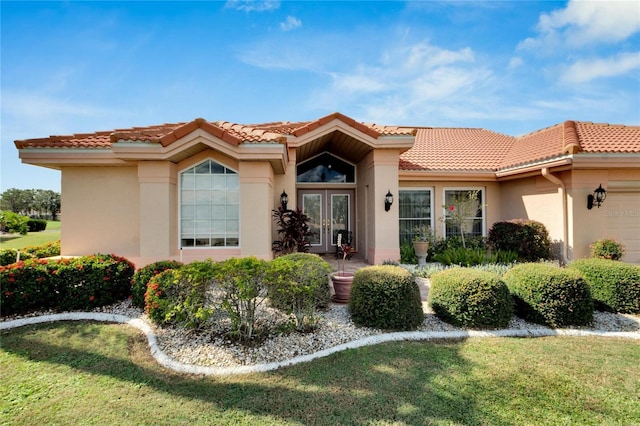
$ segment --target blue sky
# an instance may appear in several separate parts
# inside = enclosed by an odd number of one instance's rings
[[[198,117],[242,123],[310,120],[338,111],[358,120],[385,124],[445,127],[480,127],[516,136],[568,120],[640,125],[640,1],[504,2],[305,2],[273,1],[185,2],[1,2],[1,191],[14,187],[60,190],[60,172],[20,163],[13,140],[192,120]]]

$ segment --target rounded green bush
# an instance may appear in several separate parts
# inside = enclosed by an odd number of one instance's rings
[[[507,326],[513,315],[513,301],[506,285],[496,274],[469,268],[452,268],[432,275],[429,292],[429,304],[439,318],[454,325],[475,328],[502,328]]]
[[[547,264],[532,263],[518,265],[506,272],[503,278],[513,297],[515,303],[516,315],[530,321],[555,327],[589,324],[593,318],[593,301],[589,287],[582,275],[576,270],[561,268]]]
[[[373,266],[362,268],[355,273],[348,306],[352,319],[356,325],[382,329],[399,330],[413,330],[420,326],[424,320],[419,288],[412,274],[405,269],[397,266],[386,265],[382,266]]]
[[[590,245],[590,253],[592,258],[599,258],[613,260],[620,260],[624,256],[625,250],[623,245],[619,243],[612,239],[602,239],[597,241],[596,241]]]
[[[164,260],[150,264],[136,271],[133,277],[132,286],[132,301],[133,305],[141,308],[145,308],[145,296],[147,285],[152,277],[168,269],[175,269],[180,267],[184,264],[178,261]]]
[[[216,266],[210,259],[206,261],[196,261],[176,269],[168,269],[152,277],[148,283],[145,295],[145,310],[150,319],[159,325],[172,324],[181,325],[188,328],[198,328],[209,319],[213,312],[212,308],[206,306],[206,293]]]
[[[329,263],[324,260],[319,256],[315,254],[297,252],[280,256],[271,262],[277,266],[287,262],[291,267],[289,279],[301,286],[308,286],[313,288],[312,297],[312,303],[314,307],[323,309],[328,307],[331,295],[328,275],[331,270]],[[276,294],[270,293],[269,297],[274,306],[281,308],[279,305],[280,301]],[[285,301],[286,306],[291,300]]]
[[[516,219],[514,220],[503,221],[494,223],[488,233],[488,244],[495,250],[500,250],[509,252],[516,252],[520,262],[535,262],[541,259],[551,259],[551,242],[547,229],[543,223],[532,220]]]
[[[597,308],[602,310],[625,313],[640,313],[640,267],[613,260],[594,258],[592,259],[580,259],[571,263],[568,267],[580,271],[591,288],[591,292]]]

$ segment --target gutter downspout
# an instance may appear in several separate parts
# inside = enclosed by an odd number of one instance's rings
[[[563,264],[567,264],[569,259],[568,258],[568,214],[567,199],[566,188],[564,182],[556,176],[550,173],[547,167],[543,167],[541,170],[542,176],[551,182],[557,185],[562,199],[563,232],[563,241],[562,260]]]

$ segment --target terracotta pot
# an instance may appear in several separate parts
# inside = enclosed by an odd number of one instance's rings
[[[429,245],[429,241],[414,241],[413,244],[416,255],[418,259],[418,265],[422,265],[426,264],[426,258],[428,254]]]
[[[334,289],[334,294],[332,297],[332,301],[336,303],[347,303],[350,297],[351,287],[354,276],[354,272],[335,272],[337,273],[331,274],[331,278]]]

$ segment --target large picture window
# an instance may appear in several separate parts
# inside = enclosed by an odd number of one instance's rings
[[[446,189],[444,193],[445,205],[445,237],[461,236],[461,229],[464,234],[464,238],[471,237],[484,236],[484,193],[482,189],[478,188],[457,188],[453,189]]]
[[[236,172],[210,160],[208,160],[180,173],[180,221],[181,247],[239,247],[239,178]]]
[[[414,238],[416,232],[416,228],[422,226],[433,227],[432,206],[432,191],[428,189],[410,190],[399,190],[399,221],[400,243],[411,242]]]

